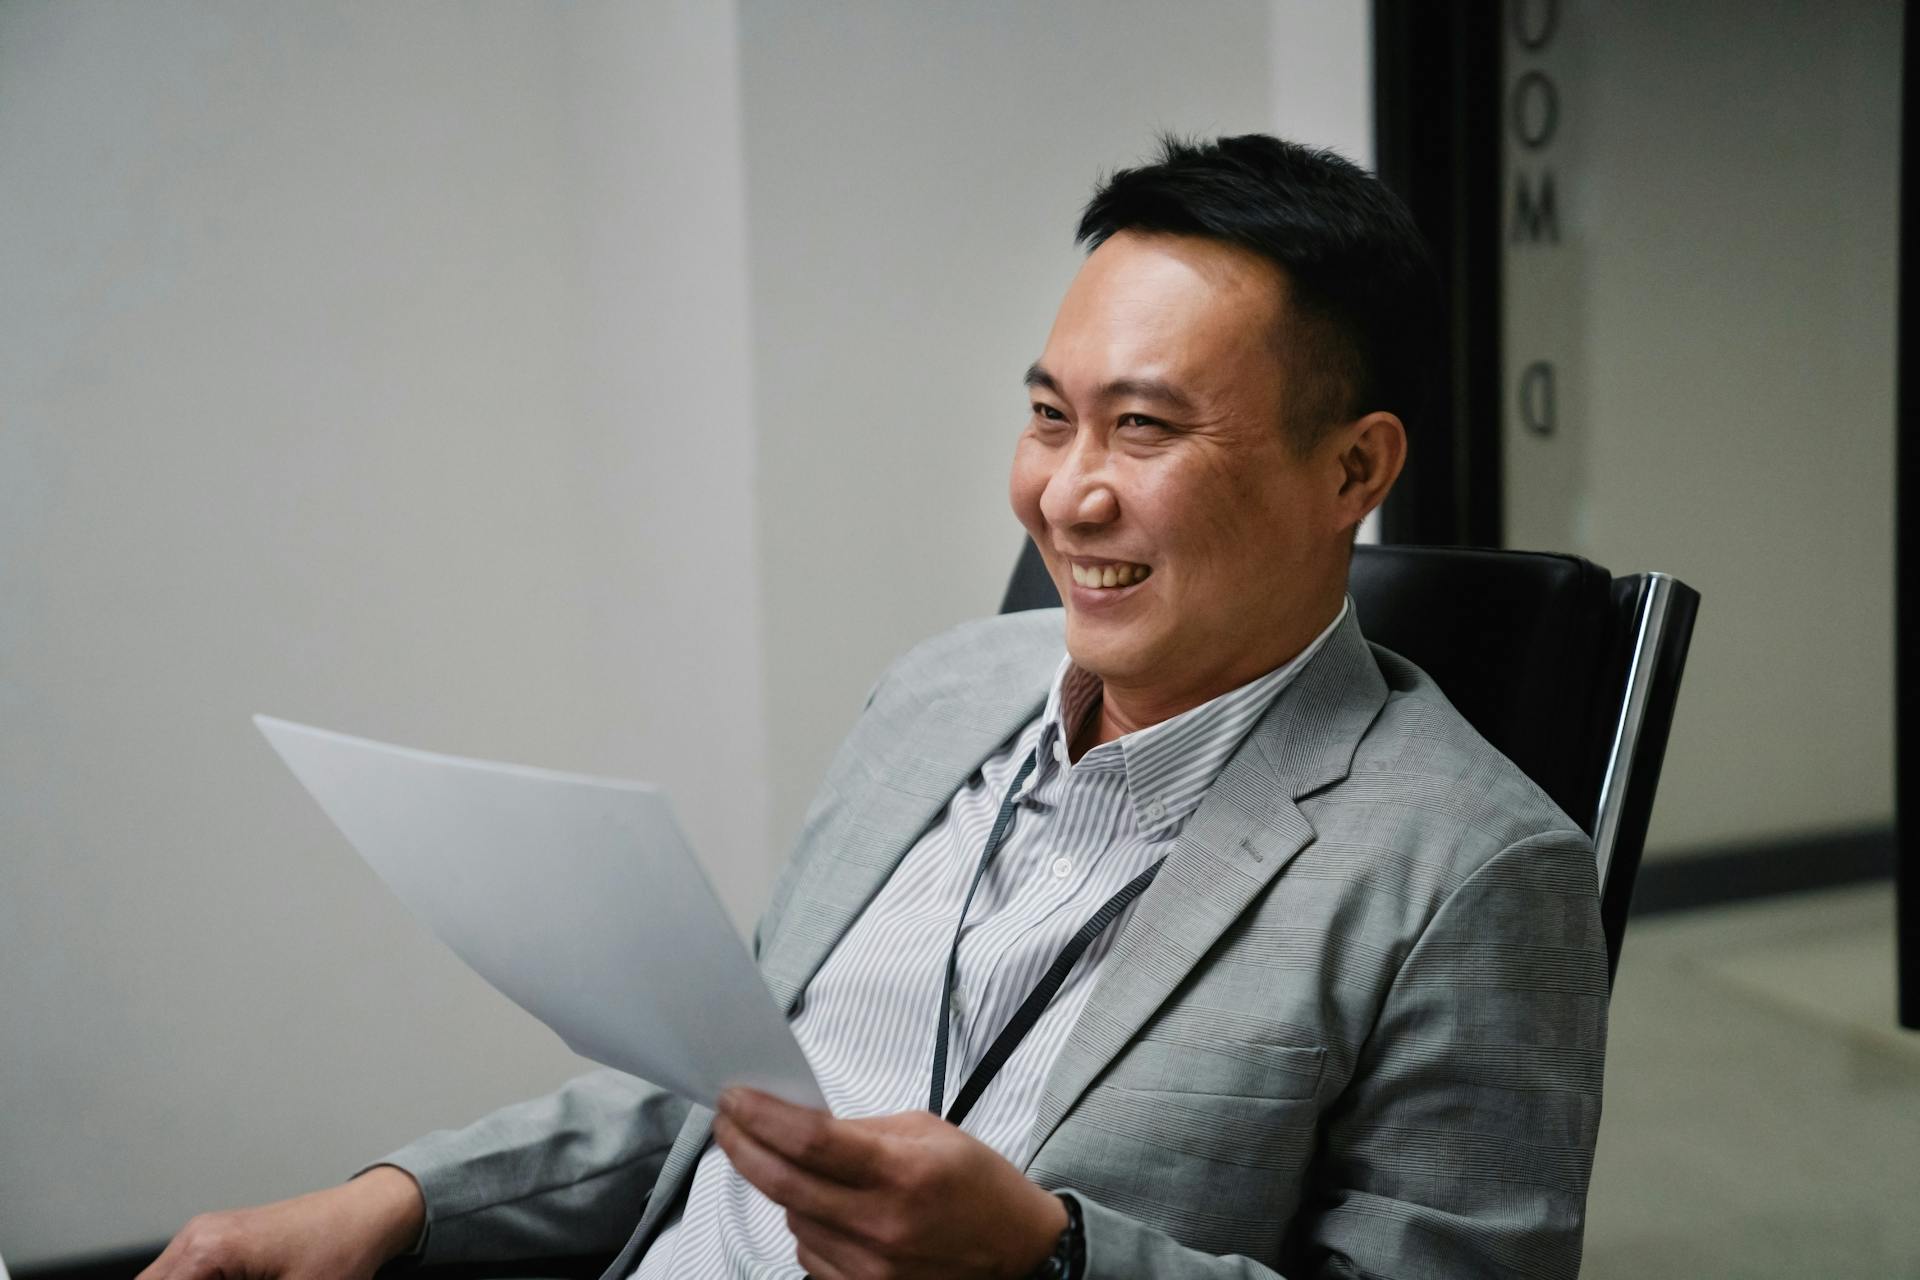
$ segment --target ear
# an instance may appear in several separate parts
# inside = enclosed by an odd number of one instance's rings
[[[1397,415],[1379,410],[1354,421],[1340,431],[1339,462],[1343,478],[1336,500],[1343,528],[1353,528],[1382,503],[1404,467],[1407,447],[1405,428]]]

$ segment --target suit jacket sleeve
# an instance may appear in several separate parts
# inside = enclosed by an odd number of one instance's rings
[[[427,1229],[421,1256],[427,1262],[553,1257],[617,1251],[638,1218],[667,1153],[689,1110],[688,1102],[624,1073],[603,1069],[576,1078],[549,1095],[500,1109],[462,1130],[431,1133],[379,1161],[405,1169],[420,1183],[427,1206]]]
[[[1607,1001],[1607,978],[1591,848],[1574,830],[1537,836],[1503,848],[1443,901],[1403,960],[1345,1090],[1326,1112],[1309,1192],[1288,1238],[1291,1277],[1574,1277],[1578,1274],[1586,1194],[1599,1119]],[[1185,1248],[1164,1233],[1079,1195],[1085,1209],[1089,1277],[1268,1277],[1280,1274],[1245,1258],[1219,1258]]]

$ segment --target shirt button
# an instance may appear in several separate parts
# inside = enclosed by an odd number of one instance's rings
[[[1051,868],[1053,876],[1057,879],[1065,879],[1072,871],[1072,861],[1064,856],[1054,859]]]
[[[1156,798],[1149,801],[1144,810],[1145,814],[1150,821],[1158,822],[1166,816],[1166,809],[1160,799]]]

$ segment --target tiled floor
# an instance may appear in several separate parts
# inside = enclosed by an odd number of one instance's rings
[[[1589,1204],[1585,1276],[1592,1280],[1632,1277],[1920,1277],[1920,1032],[1901,1032],[1893,1021],[1892,889],[1878,885],[1635,921],[1629,928],[1613,1000],[1604,1112]]]

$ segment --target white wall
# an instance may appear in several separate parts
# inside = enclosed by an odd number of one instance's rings
[[[825,6],[746,2],[741,21],[760,445],[759,502],[775,826],[790,831],[871,682],[892,656],[947,625],[995,610],[1023,536],[1004,498],[1012,447],[1027,413],[1020,377],[1042,348],[1053,312],[1080,259],[1071,234],[1098,176],[1151,154],[1157,130],[1223,133],[1270,130],[1267,5],[1254,0],[1173,7],[1131,0],[939,5],[850,0]]]
[[[1372,0],[1269,0],[1270,131],[1292,140],[1332,149],[1370,170],[1375,163]]]
[[[753,530],[753,448],[733,20],[729,7],[296,6],[174,2],[0,7],[0,813],[0,1247],[13,1265],[163,1237],[195,1210],[291,1193],[344,1174],[417,1133],[551,1086],[576,1067],[570,1054],[429,940],[354,858],[247,723],[256,708],[450,750],[664,780],[743,914],[758,907],[769,864]]]
[[[1704,597],[1650,835],[1650,857],[1729,842],[1888,824],[1891,820],[1893,418],[1901,6],[1892,1],[1667,4],[1650,0],[1561,3],[1561,29],[1540,59],[1509,52],[1509,75],[1543,63],[1560,84],[1561,132],[1546,151],[1557,176],[1563,245],[1512,251],[1509,282],[1525,292],[1510,310],[1508,350],[1563,356],[1559,434],[1545,441],[1508,424],[1509,542],[1578,551],[1618,572],[1662,568],[1698,587]]]

